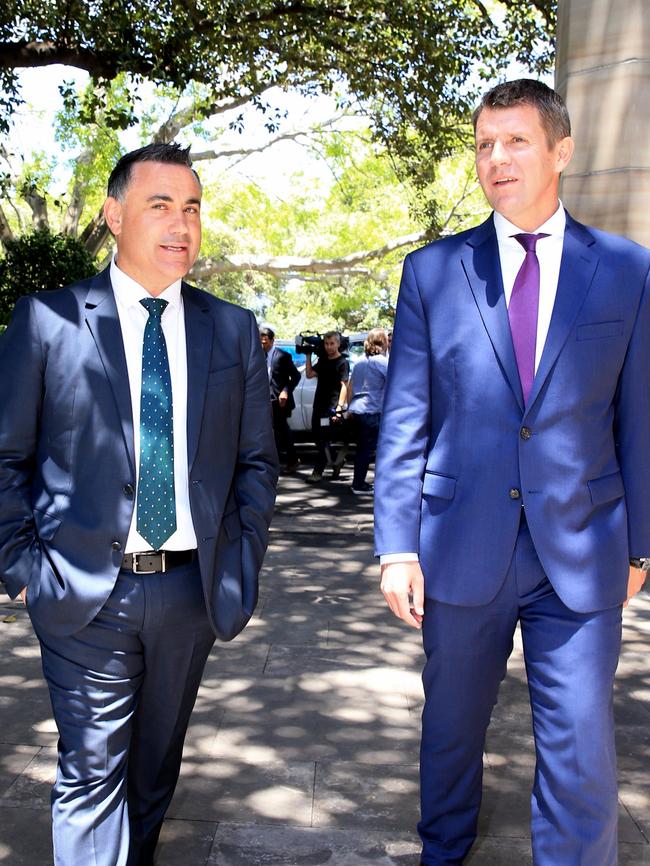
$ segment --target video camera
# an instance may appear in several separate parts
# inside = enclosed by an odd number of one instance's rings
[[[324,340],[319,332],[305,332],[295,336],[295,345],[296,353],[303,354],[313,353],[319,357],[325,357]],[[339,351],[342,353],[346,352],[349,347],[349,338],[339,333],[340,343]]]

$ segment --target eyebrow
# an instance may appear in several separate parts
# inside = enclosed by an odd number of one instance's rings
[[[173,202],[173,197],[167,194],[157,193],[150,196],[145,200],[148,202],[156,201]],[[188,198],[184,204],[195,204],[200,206],[201,202],[200,198]]]

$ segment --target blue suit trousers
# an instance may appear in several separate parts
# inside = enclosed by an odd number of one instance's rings
[[[515,626],[520,623],[532,713],[537,762],[530,809],[534,866],[615,866],[617,859],[617,788],[613,714],[613,684],[621,644],[621,606],[586,614],[573,612],[562,603],[541,568],[523,514],[515,550],[505,581],[491,603],[475,607],[449,605],[426,599],[422,638],[427,659],[423,674],[425,696],[421,749],[421,819],[418,828],[423,844],[422,863],[431,866],[462,864],[476,837],[482,785],[482,758],[487,728],[513,645]],[[467,570],[467,580],[472,581],[472,566]]]
[[[180,769],[184,737],[214,635],[209,625],[198,566],[193,564],[158,574],[135,575],[122,570],[105,605],[89,625],[71,636],[55,637],[38,628],[44,672],[59,733],[57,776],[52,795],[53,834],[55,866],[150,866],[166,810],[172,797]]]

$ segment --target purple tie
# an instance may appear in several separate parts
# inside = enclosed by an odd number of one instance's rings
[[[524,261],[515,279],[508,309],[508,313],[512,337],[525,405],[527,404],[534,380],[540,280],[540,269],[536,251],[536,244],[539,238],[548,237],[548,233],[532,234],[521,233],[513,236],[523,247],[526,252]]]

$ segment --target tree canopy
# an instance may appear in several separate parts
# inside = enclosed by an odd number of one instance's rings
[[[464,112],[471,95],[470,76],[493,77],[515,58],[537,73],[550,67],[549,35],[554,23],[554,0],[399,0],[218,0],[67,0],[6,0],[0,13],[0,83],[5,94],[2,121],[6,125],[20,95],[16,69],[60,63],[88,71],[96,84],[94,109],[102,103],[104,86],[126,72],[133,84],[129,109],[110,118],[115,126],[134,121],[138,82],[144,80],[182,90],[192,81],[205,86],[213,103],[259,100],[270,86],[328,91],[340,83],[376,117],[378,133],[394,139],[396,130],[412,127],[444,146],[448,124]]]
[[[468,161],[456,156],[458,145],[469,140],[468,112],[487,83],[499,78],[515,59],[534,76],[550,69],[555,12],[554,0],[334,0],[71,0],[7,0],[0,9],[0,133],[8,144],[13,122],[23,120],[19,70],[60,64],[89,72],[90,82],[82,88],[64,80],[53,134],[62,152],[53,159],[46,151],[29,156],[0,142],[0,242],[5,246],[30,223],[78,239],[92,258],[105,256],[111,242],[101,212],[106,176],[136,129],[139,142],[185,140],[204,178],[206,199],[217,203],[206,215],[203,249],[190,278],[220,294],[270,315],[282,330],[295,330],[295,323],[321,328],[324,310],[330,322],[349,329],[391,319],[400,260],[408,248],[477,220],[484,205],[473,189]],[[297,175],[290,195],[280,202],[241,177],[229,183],[228,176],[236,162],[285,140],[297,140],[318,150],[336,179],[331,188],[314,189]],[[330,94],[338,116],[362,118],[356,133],[333,119],[312,129],[294,128],[279,105],[279,90],[311,96]],[[268,138],[247,148],[231,142],[249,124],[252,113],[262,120]],[[71,177],[66,190],[53,178],[64,161],[70,161]]]

